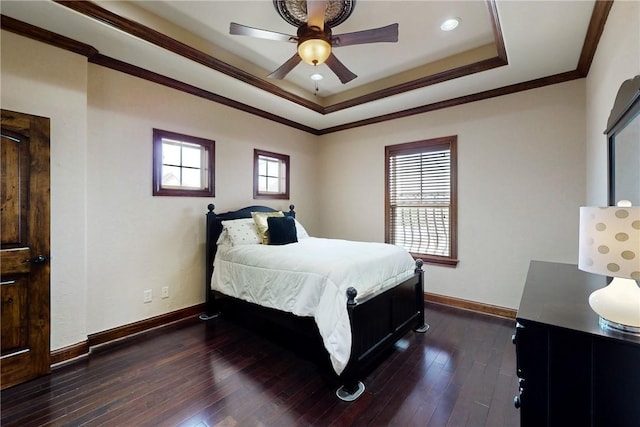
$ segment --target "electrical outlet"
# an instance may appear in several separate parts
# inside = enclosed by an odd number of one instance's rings
[[[152,290],[145,290],[143,294],[143,301],[144,303],[148,303],[152,301]]]
[[[169,287],[167,286],[163,287],[162,288],[162,292],[161,297],[164,298],[168,298],[169,296]]]

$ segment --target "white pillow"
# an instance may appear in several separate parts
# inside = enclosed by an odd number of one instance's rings
[[[296,228],[297,238],[298,240],[310,237],[308,233],[301,223],[296,219],[294,217]]]
[[[262,242],[253,218],[243,218],[234,220],[222,221],[223,230],[218,241],[224,240],[228,240],[232,246],[240,245],[259,244]]]
[[[225,245],[230,245],[231,243],[228,237],[227,230],[227,229],[223,227],[223,228],[216,243],[218,246]]]

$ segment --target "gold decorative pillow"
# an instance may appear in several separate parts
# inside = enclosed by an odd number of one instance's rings
[[[252,212],[251,214],[254,221],[256,225],[263,244],[269,244],[268,232],[268,228],[267,217],[283,217],[284,213],[281,211],[276,211],[274,212]]]

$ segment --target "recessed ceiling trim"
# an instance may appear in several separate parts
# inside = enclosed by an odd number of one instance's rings
[[[486,91],[421,106],[396,112],[352,122],[320,130],[318,133],[322,135],[387,121],[447,108],[478,101],[528,90],[578,79],[585,77],[576,70],[550,76]]]
[[[99,21],[167,50],[177,54],[287,100],[324,115],[359,105],[445,81],[440,79],[447,76],[446,72],[434,78],[429,76],[359,97],[332,105],[324,106],[291,93],[275,85],[174,39],[144,25],[116,14],[90,1],[53,0],[57,3],[91,18]],[[486,0],[493,29],[494,37],[499,59],[491,63],[491,68],[507,64],[507,56],[494,0]],[[452,78],[487,70],[485,61],[460,68],[451,74]]]
[[[294,128],[313,134],[317,134],[317,130],[299,123],[274,114],[248,105],[220,95],[183,82],[133,65],[101,54],[97,54],[89,57],[89,62],[98,65],[140,78],[155,83],[215,102],[248,113]]]
[[[322,106],[284,90],[276,85],[256,77],[245,71],[219,60],[214,57],[139,23],[116,14],[90,1],[80,1],[54,0],[54,2],[98,21],[125,32],[133,36],[208,67],[273,94],[287,100],[322,114]]]
[[[492,25],[494,36],[494,42],[496,46],[497,53],[497,57],[502,59],[506,63],[508,63],[507,53],[501,26],[495,0],[486,0]]]
[[[585,40],[578,64],[577,69],[585,77],[588,73],[607,19],[608,15],[613,4],[613,0],[609,1],[596,1],[587,32]]]
[[[445,71],[428,76],[399,85],[384,89],[334,104],[328,106],[324,108],[325,114],[333,113],[341,110],[384,98],[408,91],[443,82],[468,75],[506,65],[505,61],[499,57],[495,57],[484,60]]]
[[[98,53],[98,50],[92,46],[49,31],[23,22],[5,15],[0,15],[0,28],[43,42],[78,54],[86,57],[90,57]]]

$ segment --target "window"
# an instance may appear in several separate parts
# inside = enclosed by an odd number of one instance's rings
[[[455,266],[457,262],[457,228],[456,155],[457,135],[434,139],[395,145],[385,147],[386,169],[385,234],[386,242],[403,247],[415,257],[420,257],[426,262]]]
[[[254,199],[289,199],[289,156],[255,149],[254,152]]]
[[[214,167],[215,141],[157,129],[153,129],[153,196],[187,196],[214,197]]]

